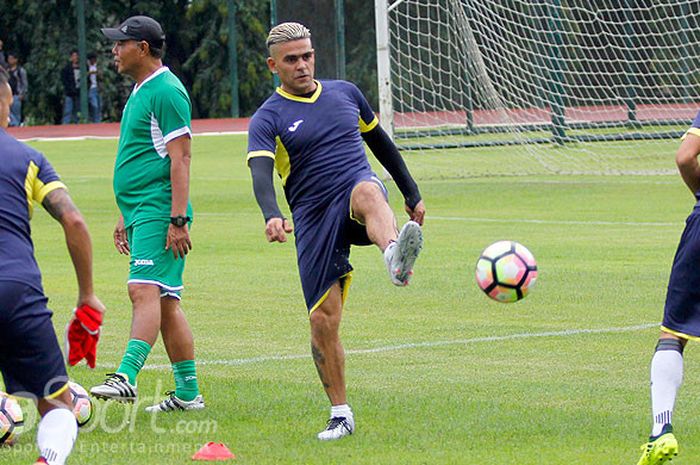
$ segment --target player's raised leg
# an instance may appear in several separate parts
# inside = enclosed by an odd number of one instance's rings
[[[379,183],[372,181],[365,181],[358,184],[354,189],[351,196],[351,206],[353,216],[365,225],[369,239],[380,248],[384,254],[385,261],[392,283],[398,286],[403,286],[407,285],[413,273],[413,267],[423,245],[423,237],[420,225],[414,221],[409,221],[402,227],[401,232],[397,232],[396,219],[386,199],[386,195]]]
[[[90,389],[91,394],[98,398],[115,400],[123,402],[135,402],[137,395],[137,384],[136,379],[146,360],[157,338],[161,323],[160,294],[160,289],[157,285],[130,283],[128,286],[130,298],[133,306],[131,336],[119,367],[115,373],[108,374],[104,382]]]
[[[353,413],[347,402],[345,380],[345,359],[344,352],[339,335],[339,329],[342,313],[342,299],[340,283],[336,282],[331,288],[325,300],[310,314],[311,338],[311,346],[314,362],[325,391],[331,403],[331,412],[326,428],[317,435],[319,440],[334,440],[352,434],[355,428]]]
[[[203,398],[199,390],[194,355],[194,342],[193,335],[184,313],[181,308],[179,299],[165,295],[161,300],[161,331],[165,347],[172,365],[175,383],[175,390],[169,392],[167,398],[156,404],[145,408],[149,412],[166,412],[182,410],[199,410],[205,407]]]

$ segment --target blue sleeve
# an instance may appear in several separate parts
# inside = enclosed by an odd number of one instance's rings
[[[276,133],[272,119],[272,115],[270,115],[265,112],[258,111],[253,116],[250,122],[248,134],[248,150],[247,161],[255,157],[264,156],[275,159],[276,143]]]
[[[360,119],[359,124],[361,133],[365,133],[377,127],[378,121],[371,107],[365,97],[356,85],[350,83],[350,92],[358,107],[360,113],[359,115]]]

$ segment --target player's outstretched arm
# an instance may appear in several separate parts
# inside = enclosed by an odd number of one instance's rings
[[[676,154],[676,162],[681,176],[684,181],[693,194],[697,194],[700,189],[700,165],[698,162],[698,156],[700,153],[700,136],[688,132],[683,140]]]
[[[89,231],[82,215],[77,208],[66,190],[61,187],[48,193],[41,204],[49,214],[60,223],[64,231],[66,242],[76,273],[79,289],[79,293],[77,306],[88,305],[104,314],[105,308],[101,301],[94,295],[92,264],[92,246]]]
[[[248,163],[250,168],[253,181],[253,188],[255,196],[263,214],[265,221],[265,234],[268,242],[287,242],[286,234],[292,233],[293,228],[289,221],[281,214],[277,203],[272,176],[274,164],[273,158],[262,156],[251,158]]]
[[[405,199],[405,208],[412,220],[417,222],[422,226],[425,215],[425,207],[423,202],[417,185],[410,174],[406,165],[396,146],[379,124],[375,128],[361,135],[377,159],[393,178],[397,186]]]

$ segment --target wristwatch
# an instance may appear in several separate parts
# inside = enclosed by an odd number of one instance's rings
[[[175,226],[178,227],[182,227],[186,225],[187,223],[191,221],[191,217],[187,216],[178,215],[170,218],[170,223]]]

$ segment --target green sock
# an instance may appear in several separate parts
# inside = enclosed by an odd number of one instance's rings
[[[195,365],[195,360],[184,360],[186,361],[177,362],[172,364],[176,388],[175,395],[181,400],[189,402],[199,395],[199,391]]]
[[[135,386],[136,384],[136,378],[139,372],[143,367],[152,347],[147,342],[136,339],[131,339],[127,345],[126,351],[117,372],[124,374],[128,377],[129,383]]]

